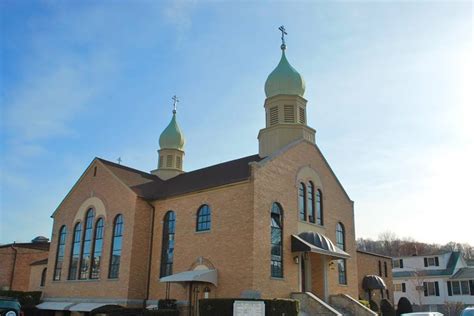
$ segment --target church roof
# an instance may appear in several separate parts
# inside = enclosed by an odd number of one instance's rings
[[[110,171],[111,171],[123,182],[130,187],[141,184],[153,181],[163,181],[156,176],[146,172],[135,169],[119,164],[99,158],[96,158],[108,167]]]
[[[103,163],[120,179],[134,191],[139,196],[148,200],[155,200],[202,190],[246,180],[250,177],[250,162],[263,160],[257,155],[252,155],[189,172],[181,174],[165,181],[154,175],[135,169],[98,158]]]
[[[154,200],[193,192],[233,183],[245,180],[250,177],[250,169],[249,162],[258,161],[262,159],[257,155],[254,155],[218,164],[212,166],[181,174],[165,181],[157,182],[152,182],[136,186],[132,188],[138,195],[146,199]]]

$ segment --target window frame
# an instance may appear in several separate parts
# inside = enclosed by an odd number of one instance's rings
[[[280,203],[274,202],[272,205],[270,215],[270,274],[271,278],[284,278],[283,240],[284,218],[284,211]],[[274,243],[273,237],[278,230],[279,240],[277,243]],[[279,247],[279,256],[274,254],[275,247]]]
[[[202,204],[198,209],[196,217],[196,232],[204,232],[209,231],[211,230],[212,214],[210,206],[207,204]]]
[[[346,251],[345,236],[345,228],[341,221],[336,224],[336,246],[342,250]]]
[[[43,269],[41,274],[40,287],[44,287],[45,285],[47,273],[47,269],[46,267],[44,268]]]
[[[300,182],[298,188],[298,217],[300,221],[306,221],[307,219],[307,190],[306,186],[304,182]]]
[[[104,243],[105,221],[104,217],[98,217],[95,222],[93,234],[93,239],[91,255],[90,271],[89,278],[92,279],[100,279],[100,266],[101,262]],[[100,245],[100,250],[97,250],[98,245]],[[100,238],[98,238],[98,233],[100,233]],[[97,265],[96,262],[96,258],[98,258]],[[94,272],[95,268],[98,271]]]
[[[82,241],[78,272],[78,280],[84,280],[89,278],[90,272],[91,254],[92,254],[94,226],[95,211],[92,207],[87,210],[85,217],[85,222],[84,220],[85,225],[84,229],[82,233]],[[88,264],[84,261],[88,259],[84,259],[85,255],[89,255]],[[84,271],[84,266],[87,268]]]
[[[59,231],[58,242],[56,251],[56,255],[54,271],[53,276],[53,281],[59,281],[61,278],[62,270],[64,262],[65,256],[65,252],[67,237],[67,229],[66,225],[62,225]],[[62,253],[62,255],[59,254]],[[59,265],[60,262],[60,267]]]
[[[82,224],[79,220],[74,226],[72,238],[72,244],[70,254],[70,259],[68,273],[68,280],[77,280],[78,277],[79,267],[80,254],[82,246]],[[74,257],[77,257],[77,262],[74,268],[73,268],[73,263]],[[77,245],[77,250],[76,248]]]
[[[162,249],[160,259],[160,278],[167,276],[172,274],[173,269],[174,257],[175,244],[176,224],[176,213],[171,210],[166,212],[163,220],[162,243]]]
[[[121,214],[117,214],[114,219],[113,224],[113,230],[111,242],[110,253],[109,265],[108,278],[111,279],[118,279],[120,275],[120,265],[123,241],[124,223],[124,216]],[[117,252],[119,254],[117,262],[114,262],[114,252]],[[120,249],[115,248],[119,241],[120,245]]]
[[[315,187],[312,181],[309,181],[307,188],[307,218],[310,223],[316,223],[315,199]]]

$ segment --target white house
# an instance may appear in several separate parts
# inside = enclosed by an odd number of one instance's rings
[[[474,266],[469,266],[459,252],[447,252],[444,253],[426,256],[419,256],[399,257],[393,259],[393,269],[394,299],[396,303],[401,297],[405,297],[414,305],[427,306],[430,311],[442,311],[444,306],[448,302],[460,302],[466,305],[470,305],[474,304]]]

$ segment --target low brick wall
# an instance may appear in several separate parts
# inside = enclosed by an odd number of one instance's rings
[[[342,310],[346,310],[352,313],[352,315],[365,316],[377,316],[377,314],[360,303],[356,300],[349,296],[344,294],[340,294],[336,295],[331,295],[329,301],[330,299],[330,304],[336,308],[341,308]]]
[[[298,300],[300,303],[300,311],[308,313],[308,315],[329,316],[343,316],[341,314],[330,306],[313,294],[308,292],[302,292],[298,293],[292,293],[291,298]]]

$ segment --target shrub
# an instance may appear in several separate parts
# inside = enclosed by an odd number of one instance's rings
[[[159,299],[158,302],[157,307],[158,305],[158,309],[165,309],[176,310],[177,308],[177,300],[175,299]]]
[[[366,307],[370,309],[370,306],[369,301],[360,299],[359,302],[360,303]]]
[[[386,299],[382,299],[380,306],[381,314],[384,316],[395,316],[395,310],[391,302]]]
[[[42,292],[38,291],[28,292],[6,290],[8,291],[0,291],[0,296],[15,298],[19,301],[22,307],[22,308],[33,307],[39,304]]]
[[[377,303],[375,301],[371,300],[369,301],[370,309],[373,311],[378,313],[379,309],[379,307]]]
[[[401,297],[399,301],[398,302],[396,315],[400,315],[404,313],[409,313],[413,312],[413,308],[409,300],[405,297]]]

